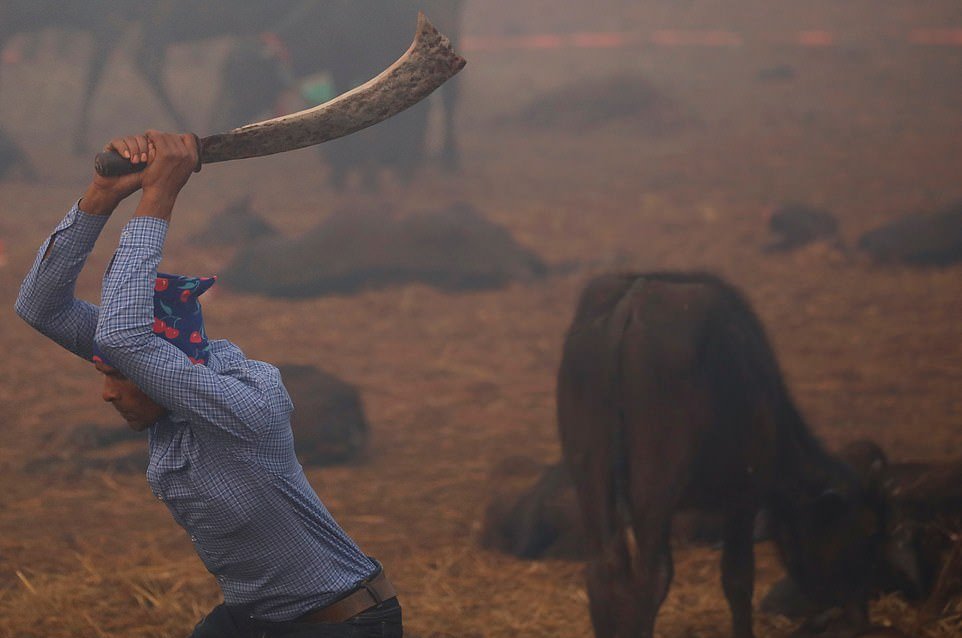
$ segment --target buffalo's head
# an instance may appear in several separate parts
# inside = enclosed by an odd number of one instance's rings
[[[885,564],[887,508],[882,488],[881,473],[861,476],[844,463],[837,463],[823,479],[806,485],[797,485],[777,496],[772,504],[772,521],[773,535],[790,575],[809,598],[818,603],[863,608],[875,588]]]

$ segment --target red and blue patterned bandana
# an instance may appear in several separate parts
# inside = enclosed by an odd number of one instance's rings
[[[203,324],[203,318],[198,297],[211,287],[216,282],[216,277],[205,277],[201,278],[167,274],[158,272],[154,288],[154,318],[152,328],[155,335],[169,342],[186,354],[192,363],[202,365],[208,363],[209,351],[209,344]],[[92,361],[111,365],[94,342]]]

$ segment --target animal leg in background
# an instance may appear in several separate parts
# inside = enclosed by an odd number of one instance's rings
[[[89,153],[88,140],[88,131],[90,124],[90,109],[94,95],[98,86],[110,54],[114,50],[115,38],[120,35],[119,30],[106,34],[93,33],[93,50],[91,56],[82,98],[79,123],[74,133],[74,148],[77,153]]]
[[[443,106],[443,145],[441,151],[442,168],[450,172],[456,172],[460,167],[460,151],[456,137],[455,112],[460,96],[460,82],[455,80],[441,90],[441,99]]]
[[[752,628],[752,597],[754,586],[754,542],[753,535],[756,510],[743,507],[732,510],[726,514],[722,560],[722,584],[732,615],[733,637],[738,638],[749,638],[753,635]]]
[[[170,114],[177,130],[189,130],[190,128],[185,118],[180,111],[174,104],[166,88],[163,75],[166,58],[166,47],[164,43],[155,43],[148,39],[141,42],[141,45],[135,56],[135,64],[138,69],[161,103],[165,111]],[[148,27],[146,33],[151,32]]]
[[[607,581],[611,566],[606,567],[605,562],[618,566],[618,556],[605,556],[606,542],[618,524],[612,505],[613,485],[608,431],[617,426],[618,415],[610,400],[611,386],[607,382],[609,371],[603,369],[598,358],[592,356],[594,346],[603,333],[596,324],[590,324],[577,334],[570,334],[565,342],[564,361],[559,371],[557,392],[559,432],[566,464],[574,483],[585,531],[585,539],[589,557],[585,572],[589,601],[589,609],[596,638],[615,638],[617,612],[611,597],[607,595]],[[583,363],[582,367],[572,362]]]
[[[455,173],[460,167],[460,154],[455,123],[455,117],[461,91],[460,81],[455,79],[445,85],[440,91],[440,101],[443,111],[442,146],[440,152],[440,159],[444,170]],[[429,15],[433,16],[437,25],[446,33],[456,45],[460,41],[463,10],[465,4],[464,0],[422,0],[423,7]]]
[[[628,291],[612,315],[615,374],[615,401],[619,408],[620,447],[622,470],[615,464],[615,476],[623,475],[621,491],[628,507],[632,535],[626,531],[618,537],[625,542],[631,558],[631,573],[624,585],[626,598],[634,597],[620,612],[619,637],[653,636],[657,613],[667,594],[674,574],[669,539],[672,516],[682,500],[688,477],[692,475],[696,442],[711,423],[703,390],[692,383],[680,383],[671,397],[664,396],[662,384],[666,375],[678,373],[681,379],[689,378],[687,367],[677,371],[665,366],[652,367],[650,355],[662,346],[656,336],[658,328],[636,320],[632,292]],[[682,362],[694,361],[692,357],[681,357]]]
[[[668,591],[673,572],[669,542],[671,516],[680,499],[685,474],[691,467],[691,432],[678,427],[680,413],[665,402],[649,403],[640,397],[658,395],[647,387],[653,383],[652,370],[634,368],[628,371],[622,369],[632,356],[621,351],[620,326],[626,326],[625,303],[610,321],[584,320],[568,334],[558,381],[558,417],[563,450],[578,493],[591,558],[585,574],[592,620],[596,638],[652,637],[657,612]],[[628,282],[613,279],[602,282],[597,291],[585,296],[612,296]],[[597,348],[600,343],[613,344],[607,356],[598,356]],[[647,346],[643,337],[631,342],[631,349]],[[624,387],[626,377],[639,382]],[[693,405],[680,398],[679,405]],[[609,326],[617,327],[609,335]]]

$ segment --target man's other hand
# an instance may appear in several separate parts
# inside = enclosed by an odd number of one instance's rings
[[[135,137],[136,145],[128,148],[132,159],[135,155],[142,159],[146,153],[147,166],[140,176],[143,193],[136,215],[157,217],[163,219],[169,219],[178,194],[198,166],[198,152],[196,138],[193,134],[173,134],[150,130],[142,136]]]

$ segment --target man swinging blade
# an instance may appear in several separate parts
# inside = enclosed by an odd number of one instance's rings
[[[237,346],[224,339],[208,339],[198,299],[216,280],[157,273],[176,197],[201,163],[282,152],[345,135],[386,118],[421,99],[465,64],[421,15],[416,43],[395,65],[370,82],[321,107],[198,141],[196,135],[153,132],[113,139],[98,164],[120,168],[95,174],[86,192],[40,248],[16,301],[16,313],[48,338],[94,364],[103,377],[103,399],[114,406],[133,430],[147,431],[149,458],[146,476],[152,491],[189,535],[201,560],[219,583],[224,599],[194,629],[191,638],[340,638],[398,638],[403,635],[401,609],[394,589],[377,560],[365,555],[329,513],[305,477],[294,451],[291,421],[293,406],[276,366],[247,358]],[[77,278],[103,227],[120,202],[138,190],[143,192],[132,219],[126,225],[104,278],[100,306],[73,298]],[[436,43],[425,54],[420,46],[429,39]]]

